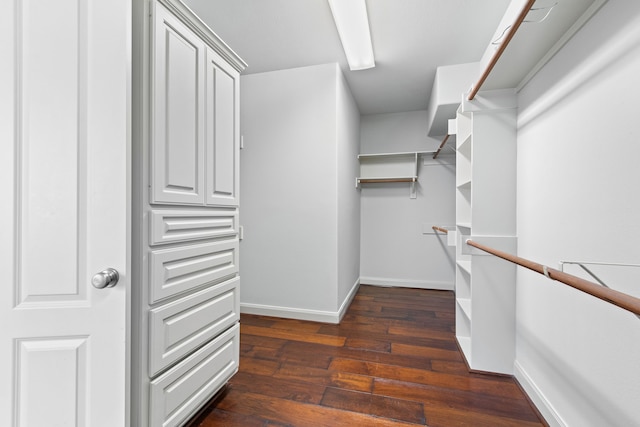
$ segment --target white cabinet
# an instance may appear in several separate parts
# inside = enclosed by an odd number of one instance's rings
[[[219,205],[232,206],[238,205],[239,172],[239,72],[201,38],[199,34],[167,9],[159,5],[155,11],[153,62],[152,127],[151,144],[153,160],[151,190],[153,204]]]
[[[147,427],[184,425],[228,380],[238,370],[239,352],[239,210],[238,206],[239,148],[239,75],[245,64],[179,0],[134,1],[134,28],[138,29],[134,36],[134,95],[132,256],[133,260],[132,311],[131,425]]]
[[[512,374],[515,355],[515,265],[472,248],[464,243],[469,239],[512,253],[516,251],[516,98],[513,90],[480,92],[473,101],[463,100],[456,117],[457,140],[456,201],[456,217],[458,241],[456,252],[456,337],[471,370]]]

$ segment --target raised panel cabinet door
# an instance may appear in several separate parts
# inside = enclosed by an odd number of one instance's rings
[[[153,91],[152,95],[151,167],[151,202],[158,204],[185,204],[202,205],[204,201],[204,77],[205,45],[194,33],[175,17],[162,4],[156,3],[156,10],[152,56]]]
[[[206,59],[206,159],[206,205],[238,206],[239,176],[239,73],[226,62],[212,49],[208,47]]]

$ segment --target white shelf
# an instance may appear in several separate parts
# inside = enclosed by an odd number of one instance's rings
[[[456,226],[463,228],[465,228],[471,230],[471,223],[467,223],[461,222],[456,224],[458,225]]]
[[[465,139],[461,140],[457,139],[457,150],[460,152],[464,153],[466,157],[470,157],[471,137],[470,133]]]
[[[457,123],[457,134],[458,148],[470,140],[472,132],[472,121],[471,117],[463,113],[459,112],[456,117]]]
[[[466,180],[458,184],[457,183],[457,188],[461,190],[470,190],[471,188],[471,179],[466,179]]]
[[[410,183],[410,190],[409,197],[414,200],[417,196],[416,182],[418,181],[418,161],[421,154],[432,154],[436,151],[415,151],[411,152],[379,153],[363,154],[357,155],[360,162],[360,177],[356,177],[356,188],[361,184],[374,183]]]
[[[358,183],[377,182],[413,182],[417,181],[418,176],[390,176],[386,177],[380,176],[373,176],[367,177],[363,176],[357,178]]]
[[[472,318],[471,303],[471,299],[465,298],[460,298],[456,299],[457,304],[458,304],[467,318],[471,320]]]
[[[386,153],[362,155],[357,156],[360,162],[360,176],[357,180],[356,185],[365,180],[373,180],[369,182],[416,182],[418,175],[418,159],[419,155],[416,151],[409,153]]]
[[[374,158],[385,157],[412,156],[426,154],[434,154],[436,151],[414,151],[412,152],[403,152],[381,153],[359,154],[358,159]]]
[[[465,260],[457,260],[456,264],[460,267],[462,271],[464,271],[468,274],[470,275],[471,273],[471,261]]]

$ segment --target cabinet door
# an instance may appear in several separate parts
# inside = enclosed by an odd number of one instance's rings
[[[156,15],[154,33],[153,62],[151,160],[151,203],[188,204],[204,204],[204,98],[201,91],[204,86],[203,65],[205,58],[205,45],[197,36],[159,4]]]
[[[239,99],[239,74],[220,57],[216,52],[209,48],[207,52],[206,65],[206,188],[206,204],[211,205],[238,206],[239,175]]]

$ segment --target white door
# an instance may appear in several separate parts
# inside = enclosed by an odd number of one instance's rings
[[[128,260],[128,167],[130,80],[131,0],[3,0],[0,18],[0,181],[2,188],[2,206],[0,210],[0,406],[0,426],[67,426],[117,427],[126,425],[127,326]],[[95,273],[110,267],[120,271],[120,282],[113,288],[97,289],[90,284]]]

